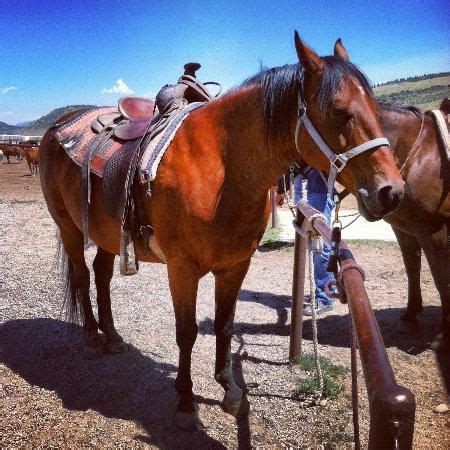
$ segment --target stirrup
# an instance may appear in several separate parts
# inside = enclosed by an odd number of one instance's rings
[[[120,238],[120,273],[123,275],[128,276],[136,274],[138,270],[134,248],[134,243],[130,231],[122,230]]]

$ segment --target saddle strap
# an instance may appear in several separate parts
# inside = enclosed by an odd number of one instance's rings
[[[90,171],[92,158],[105,141],[111,138],[113,131],[110,129],[99,135],[90,142],[81,167],[81,184],[80,189],[81,195],[82,215],[82,219],[84,242],[84,248],[87,249],[89,242],[89,226],[88,222],[89,212],[89,207],[91,196],[91,186]]]
[[[432,110],[431,113],[435,120],[441,138],[444,145],[448,161],[450,162],[450,138],[447,123],[444,116],[443,112],[440,110]]]
[[[144,151],[140,160],[141,178],[145,180],[149,183],[155,179],[158,166],[163,156],[165,151],[171,142],[182,123],[192,111],[205,105],[201,102],[198,102],[190,104],[183,109],[175,112],[174,116],[170,118],[166,127],[160,134],[159,139],[153,139],[154,135],[149,135],[145,140],[143,144]],[[149,189],[149,195],[151,195],[151,191]]]

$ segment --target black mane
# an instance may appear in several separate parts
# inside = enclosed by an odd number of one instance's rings
[[[244,82],[241,86],[243,87],[255,84],[260,84],[262,88],[262,97],[265,123],[268,137],[279,138],[285,134],[287,124],[298,104],[298,96],[302,87],[303,67],[298,63],[264,70]],[[320,86],[316,96],[319,109],[322,115],[326,116],[332,103],[343,78],[355,78],[369,96],[373,97],[373,93],[367,78],[355,65],[340,58],[332,56],[321,57],[325,65]]]

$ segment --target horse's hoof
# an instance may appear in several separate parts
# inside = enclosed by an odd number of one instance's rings
[[[118,341],[120,342],[107,342],[105,346],[108,353],[115,354],[123,353],[128,352],[130,346],[123,341]]]
[[[450,350],[450,338],[444,338],[444,337],[443,333],[439,333],[434,339],[430,347],[433,351],[438,352],[446,352]]]
[[[179,428],[185,431],[191,432],[198,431],[204,431],[205,427],[200,419],[198,410],[192,412],[184,412],[176,411],[176,422]]]
[[[420,332],[421,328],[419,323],[417,319],[412,319],[405,315],[401,316],[400,321],[398,325],[398,329],[400,333],[411,334],[416,334]]]
[[[249,403],[246,397],[243,392],[240,388],[236,387],[231,391],[227,391],[224,396],[223,403],[223,407],[224,411],[235,417],[241,415],[248,414],[249,410]]]

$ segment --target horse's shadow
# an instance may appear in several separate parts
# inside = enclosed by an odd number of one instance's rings
[[[172,378],[178,368],[171,364],[159,362],[131,347],[129,352],[118,355],[108,355],[98,359],[84,359],[82,351],[82,330],[80,326],[70,331],[67,323],[51,319],[11,320],[0,326],[0,358],[3,363],[29,383],[56,392],[66,409],[83,411],[89,409],[97,411],[104,416],[135,421],[141,425],[149,435],[136,435],[135,439],[164,448],[196,447],[215,448],[225,447],[205,432],[186,433],[177,428],[173,418],[177,400]],[[205,399],[204,403],[214,403],[214,401]]]
[[[405,308],[394,308],[374,309],[374,313],[386,348],[394,347],[411,355],[418,355],[425,351],[430,349],[430,345],[437,334],[441,323],[442,311],[439,306],[425,306],[423,313],[419,315],[419,320],[422,330],[418,333],[402,333],[399,329],[400,317],[405,312]],[[290,296],[273,294],[266,292],[256,292],[243,289],[239,293],[238,301],[259,303],[276,311],[277,319],[276,323],[254,323],[236,322],[234,328],[235,334],[241,337],[245,334],[256,335],[263,335],[274,334],[288,337],[290,333],[290,323],[288,323],[288,311],[292,304]],[[318,319],[318,338],[320,344],[336,347],[349,347],[350,343],[349,336],[348,314],[344,315],[329,314]],[[450,393],[450,352],[436,354],[437,363],[441,371],[444,383]],[[312,326],[310,318],[304,318],[303,327],[303,339],[312,340]],[[209,318],[199,324],[199,333],[213,334],[213,322]],[[273,365],[280,364],[274,361]],[[265,362],[271,364],[270,360]]]
[[[405,308],[395,308],[373,309],[377,321],[386,347],[395,347],[410,354],[416,355],[430,348],[431,343],[439,330],[441,318],[441,308],[437,306],[424,306],[424,312],[418,317],[422,329],[420,333],[413,334],[401,333],[398,329],[401,315],[405,312]],[[289,310],[292,304],[291,297],[284,295],[277,295],[266,292],[257,292],[242,289],[238,297],[238,302],[256,302],[276,311],[277,319],[275,323],[254,323],[236,322],[234,327],[237,334],[275,334],[285,336],[290,336],[290,323],[288,322]],[[348,330],[348,315],[343,316],[330,313],[323,317],[319,317],[318,323],[319,333],[319,340],[321,344],[337,347],[349,347]],[[312,332],[311,321],[308,317],[304,317],[303,328],[303,339],[312,340]],[[213,331],[213,325],[209,319],[199,324],[199,332],[209,334]]]

